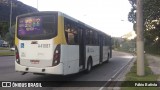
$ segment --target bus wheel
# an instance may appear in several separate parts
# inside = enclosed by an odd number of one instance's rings
[[[92,67],[92,62],[91,58],[89,58],[87,63],[87,67],[86,72],[89,73],[91,71]]]

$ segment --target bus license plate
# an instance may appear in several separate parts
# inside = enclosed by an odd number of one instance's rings
[[[31,64],[39,64],[40,61],[38,60],[30,60]]]

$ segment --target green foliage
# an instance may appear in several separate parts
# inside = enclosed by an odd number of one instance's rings
[[[152,19],[152,20],[160,17],[159,14],[160,14],[160,10],[159,6],[160,4],[160,0],[143,0],[143,12],[144,24],[146,20],[151,19]],[[128,15],[128,20],[133,23],[135,23],[136,19],[136,0],[128,0],[132,6],[132,8]]]
[[[11,28],[10,30],[9,28],[9,32],[7,32],[5,36],[5,40],[8,41],[11,46],[14,46],[14,42],[15,36],[14,38],[15,32],[15,26],[14,24]]]
[[[5,40],[8,41],[11,46],[13,46],[14,40],[11,36],[11,35],[8,31],[7,34],[5,36]]]
[[[121,37],[112,37],[112,45],[113,49],[119,48],[121,43],[123,40]]]
[[[146,58],[145,59],[145,66],[144,64],[145,68],[145,76],[137,76],[137,72],[136,74],[137,68],[137,63],[135,62],[130,71],[126,76],[126,80],[124,81],[140,81],[138,82],[145,81],[157,81],[157,79],[158,77],[152,73],[151,69],[148,67],[148,62]],[[120,89],[123,90],[159,90],[158,87],[123,87]],[[122,86],[123,86],[127,85],[127,82],[125,83],[126,82],[122,83]]]
[[[9,48],[0,47],[0,50],[9,50]]]
[[[136,7],[136,0],[128,0],[132,6],[132,8],[128,15],[128,21],[133,22],[131,23],[135,23],[136,19],[136,11],[135,13]]]
[[[0,56],[11,56],[15,55],[14,51],[9,51],[9,50],[6,52],[0,52]]]
[[[146,45],[145,47],[145,51],[151,54],[155,54],[160,55],[160,49],[158,44],[154,45]]]
[[[38,10],[30,6],[26,5],[21,2],[16,0],[12,0],[12,25],[13,25],[11,29],[9,29],[10,13],[11,0],[0,0],[0,34],[1,38],[9,42],[12,47],[14,41],[15,25],[14,26],[16,19],[16,17],[19,15],[27,13],[35,12],[39,11]]]
[[[157,52],[156,54],[160,54],[158,52],[160,52],[159,50],[160,50],[160,7],[159,9],[160,4],[160,0],[143,0],[143,18],[144,32],[145,44],[146,46],[144,47],[150,47],[150,49],[151,50],[157,48],[155,52]],[[128,15],[128,20],[134,24],[134,29],[135,31],[136,17],[136,0],[129,0],[129,1],[132,6],[132,8]],[[146,51],[151,52],[153,51],[148,51],[150,50],[147,48],[145,48]],[[158,44],[159,46],[157,46]]]
[[[14,36],[15,34],[15,26],[14,24],[11,28],[10,30],[9,28],[9,32],[12,38],[16,37]]]
[[[132,52],[134,52],[136,43],[135,42],[134,40],[126,40],[124,41],[123,41],[121,45],[122,45],[121,48],[121,50]]]
[[[8,31],[8,26],[9,28],[8,23],[9,22],[0,22],[0,34],[2,39],[4,39],[5,35]]]

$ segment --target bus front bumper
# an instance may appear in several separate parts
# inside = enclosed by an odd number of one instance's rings
[[[47,67],[43,68],[35,67],[24,66],[19,64],[15,61],[15,71],[22,72],[27,72],[36,73],[49,74],[62,75],[64,75],[63,70],[63,63],[60,63],[56,66],[51,67]]]

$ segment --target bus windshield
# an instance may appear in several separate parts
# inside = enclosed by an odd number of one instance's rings
[[[57,34],[57,17],[53,15],[47,15],[43,16],[34,16],[26,17],[22,17],[18,19],[18,29],[17,27],[18,38],[24,40],[32,40],[39,39],[37,40],[45,39],[49,39],[55,37]]]

